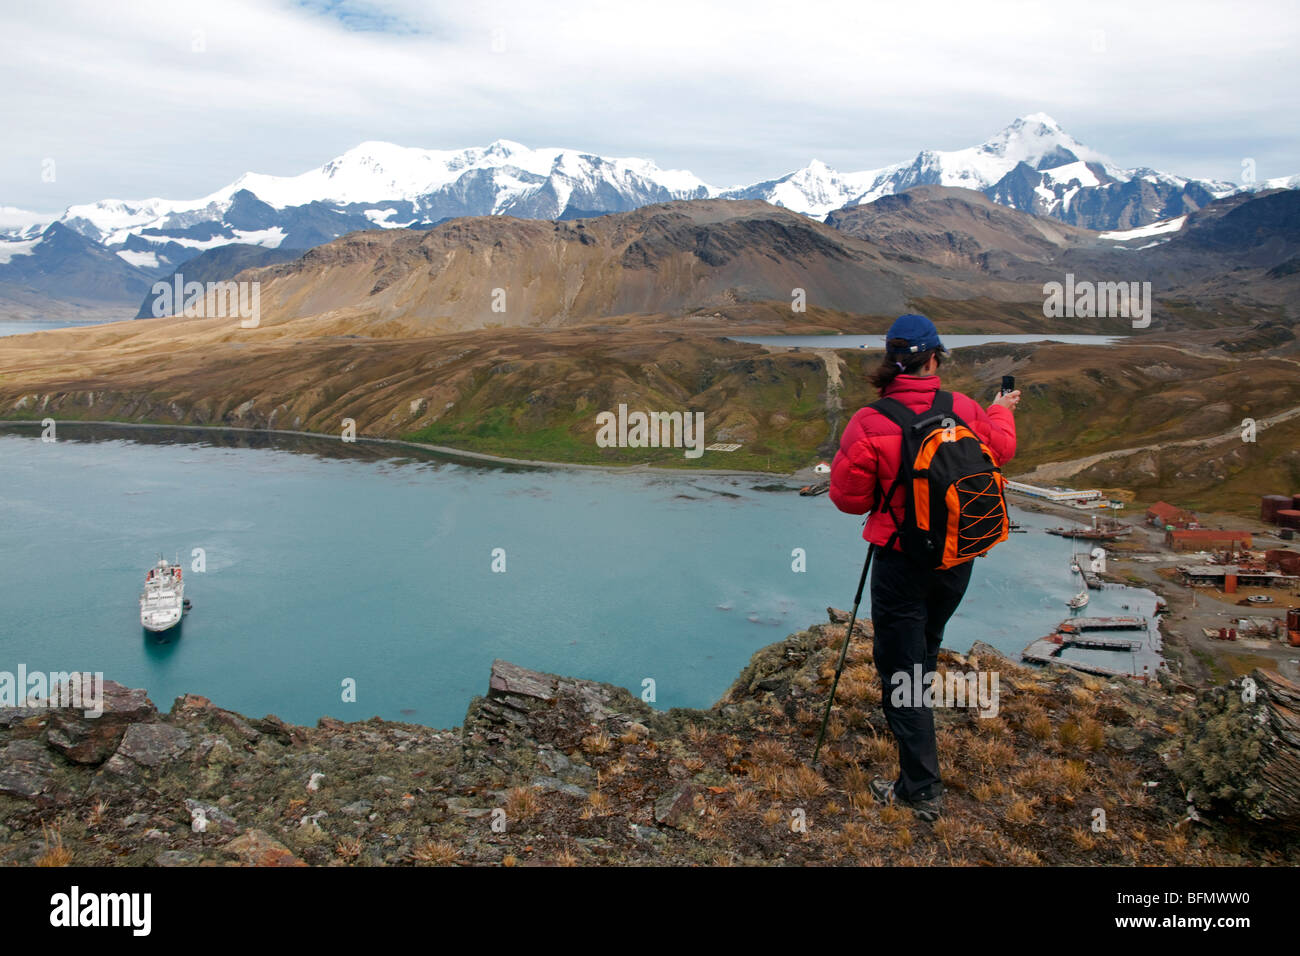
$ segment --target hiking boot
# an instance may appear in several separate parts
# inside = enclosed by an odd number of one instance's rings
[[[898,796],[895,791],[895,782],[877,776],[869,784],[870,791],[876,801],[886,805],[897,803],[910,808],[918,819],[932,823],[938,820],[943,811],[942,795],[923,800],[906,800]]]

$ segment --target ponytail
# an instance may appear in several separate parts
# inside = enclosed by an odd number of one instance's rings
[[[931,357],[935,357],[938,363],[942,364],[942,352],[936,349],[930,349],[916,353],[909,352],[910,344],[906,339],[896,338],[887,340],[885,355],[879,367],[869,375],[869,381],[882,394],[890,383],[900,374],[915,374],[928,363]]]

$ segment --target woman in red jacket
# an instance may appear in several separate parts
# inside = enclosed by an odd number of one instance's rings
[[[971,576],[972,560],[944,570],[929,570],[913,564],[891,540],[903,520],[904,504],[897,492],[887,510],[874,510],[898,475],[902,440],[900,427],[873,408],[861,408],[848,423],[832,466],[829,497],[840,510],[853,514],[869,513],[863,536],[876,547],[870,583],[874,660],[882,682],[882,702],[887,722],[898,743],[900,772],[896,782],[877,777],[870,785],[874,796],[883,803],[898,801],[911,807],[919,818],[933,822],[942,813],[942,795],[932,710],[919,700],[900,707],[892,698],[898,675],[911,686],[915,664],[920,664],[924,675],[934,674],[945,625],[963,598]],[[886,337],[886,356],[870,379],[883,397],[893,398],[918,414],[930,408],[940,387],[939,368],[946,351],[933,324],[922,315],[904,315],[894,322]],[[989,447],[1002,467],[1015,455],[1016,436],[1013,412],[1020,398],[1020,391],[1000,394],[986,411],[969,396],[953,393],[953,413]]]

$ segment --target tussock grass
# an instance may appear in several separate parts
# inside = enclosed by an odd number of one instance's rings
[[[73,855],[63,844],[62,825],[59,823],[47,824],[42,822],[42,837],[46,850],[35,860],[35,866],[44,868],[65,867],[70,865],[73,860]]]
[[[434,841],[430,840],[417,844],[412,851],[413,858],[419,862],[440,866],[449,866],[456,862],[460,854],[460,849],[456,844],[445,841]]]
[[[505,799],[505,808],[509,821],[525,821],[536,815],[541,809],[540,801],[536,792],[532,787],[522,786],[509,789]]]

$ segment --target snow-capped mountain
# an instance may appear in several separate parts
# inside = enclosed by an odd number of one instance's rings
[[[953,151],[922,150],[912,161],[864,172],[841,173],[817,161],[802,169],[774,181],[725,192],[724,196],[759,198],[821,218],[834,209],[866,203],[922,184],[960,187],[980,191],[999,204],[1095,230],[1132,228],[1189,212],[1241,188],[1231,183],[1190,180],[1148,169],[1127,170],[1114,165],[1102,154],[1074,139],[1049,115],[1038,113],[1021,117],[981,145]]]
[[[625,211],[654,202],[707,197],[711,188],[686,171],[659,169],[651,160],[606,158],[567,149],[533,149],[500,139],[486,147],[449,151],[409,148],[381,142],[366,142],[320,167],[297,176],[284,177],[247,173],[217,192],[195,200],[106,200],[70,207],[61,220],[65,225],[115,251],[132,264],[161,271],[208,249],[230,243],[255,244],[270,248],[309,248],[360,228],[426,227],[455,216],[504,214],[527,218],[572,218],[593,213]]]
[[[739,187],[718,190],[685,170],[662,169],[647,159],[605,157],[563,148],[532,149],[508,140],[459,150],[432,150],[366,142],[317,168],[292,177],[247,173],[212,194],[191,200],[103,200],[69,207],[56,223],[118,260],[121,266],[110,286],[132,288],[141,275],[162,278],[199,256],[230,245],[305,251],[353,231],[378,227],[427,229],[453,216],[507,215],[525,218],[566,219],[631,210],[650,203],[697,198],[760,199],[821,220],[833,211],[862,204],[924,184],[975,189],[1003,206],[1099,231],[1130,230],[1185,215],[1231,193],[1300,186],[1300,177],[1274,179],[1246,185],[1188,179],[1149,169],[1123,169],[1068,134],[1049,115],[1038,113],[1021,117],[980,145],[951,151],[924,150],[908,161],[861,172],[840,172],[818,161],[782,177]],[[0,206],[0,281],[32,289],[31,276],[80,272],[86,250],[66,241],[28,244],[48,233],[49,217]],[[107,262],[96,260],[92,272],[103,277]],[[50,258],[71,255],[76,260],[66,264]]]

